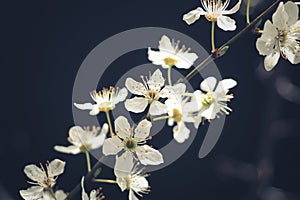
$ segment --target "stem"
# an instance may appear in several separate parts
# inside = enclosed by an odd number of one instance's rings
[[[214,53],[215,51],[215,21],[212,21],[211,28],[211,41],[212,51],[210,52]]]
[[[168,82],[170,86],[172,86],[171,75],[171,70],[172,66],[169,66],[168,69]]]
[[[99,175],[101,169],[100,166],[102,165],[102,161],[105,157],[106,156],[102,156],[93,167],[92,170],[85,175],[85,181],[86,183],[92,180],[92,178],[98,175]],[[81,183],[78,183],[68,195],[65,200],[71,200],[77,193],[81,191]]]
[[[110,133],[110,137],[113,137],[115,134],[113,132],[112,126],[110,118],[109,111],[104,112],[106,113],[106,117],[109,125]]]
[[[112,184],[116,184],[118,183],[114,180],[102,179],[93,179],[94,182],[109,183]]]
[[[246,21],[249,26],[250,23],[250,10],[251,0],[247,0],[246,16]]]
[[[50,188],[50,190],[51,194],[54,199],[54,200],[58,200],[57,199],[53,190],[53,188]]]
[[[153,121],[156,121],[165,119],[172,118],[172,116],[160,116],[162,117],[153,118]]]
[[[87,166],[88,172],[92,171],[91,170],[91,164],[90,159],[90,155],[88,151],[85,151]]]
[[[276,0],[273,4],[264,11],[258,16],[249,24],[244,28],[237,34],[230,39],[221,46],[222,47],[217,48],[215,52],[213,52],[206,58],[197,66],[187,75],[186,74],[185,79],[179,79],[178,82],[184,82],[184,83],[191,79],[198,71],[205,67],[211,62],[215,59],[218,58],[215,54],[218,50],[218,49],[222,49],[221,50],[225,47],[228,46],[234,42],[244,34],[248,31],[250,30],[253,25],[257,24],[257,22],[272,10],[280,1],[281,0]]]

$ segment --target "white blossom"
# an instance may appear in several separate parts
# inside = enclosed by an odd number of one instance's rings
[[[227,102],[233,98],[233,95],[228,95],[229,90],[237,85],[236,81],[232,79],[225,79],[221,81],[217,82],[217,79],[213,77],[209,77],[201,82],[200,87],[202,91],[198,90],[195,91],[191,100],[192,101],[187,104],[186,109],[190,112],[196,112],[195,121],[195,127],[197,127],[203,118],[210,120],[215,118],[219,113],[229,114],[229,112],[233,110],[227,106]]]
[[[157,150],[145,144],[145,143],[149,138],[150,129],[153,124],[145,119],[140,122],[134,130],[130,126],[127,119],[123,116],[119,116],[115,121],[115,127],[116,135],[111,138],[106,139],[103,145],[103,155],[115,155],[122,151],[125,151],[121,155],[116,162],[116,168],[120,170],[127,170],[128,168],[127,164],[132,162],[133,159],[138,160],[144,165],[158,165],[163,163],[163,158],[161,153]]]
[[[281,2],[278,7],[272,18],[273,23],[269,20],[265,22],[263,31],[261,37],[257,39],[256,46],[258,50],[260,55],[266,56],[264,60],[264,65],[266,70],[269,71],[273,69],[278,62],[281,53],[283,58],[288,59],[292,64],[296,64],[300,63],[300,20],[298,20],[299,15],[299,11],[298,6],[294,3],[290,1],[284,4]]]
[[[240,8],[241,0],[239,0],[237,4],[231,9],[230,10],[226,10],[230,2],[230,0],[225,0],[224,4],[222,0],[200,0],[201,3],[203,8],[199,7],[191,11],[183,16],[183,20],[189,25],[193,23],[200,18],[201,15],[204,15],[208,21],[217,22],[218,27],[224,30],[225,31],[232,31],[236,29],[235,20],[229,17],[223,15],[233,14],[236,13],[239,9]]]
[[[57,176],[63,173],[64,172],[65,162],[62,161],[58,159],[54,159],[54,160],[49,163],[49,161],[46,165],[46,170],[44,169],[42,165],[41,164],[41,168],[37,167],[36,165],[32,164],[25,166],[24,171],[28,178],[35,182],[28,182],[30,183],[36,185],[31,187],[26,190],[21,190],[19,191],[21,196],[26,200],[32,200],[43,199],[44,193],[48,191],[51,187],[52,189],[56,183]]]
[[[170,93],[170,90],[168,86],[164,86],[165,80],[162,75],[161,71],[158,69],[147,79],[145,81],[143,76],[142,78],[144,83],[138,82],[131,78],[127,78],[125,84],[127,88],[131,93],[139,96],[131,99],[127,99],[125,103],[125,108],[129,111],[136,113],[144,112],[149,103],[149,111],[150,115],[160,115],[167,112],[166,109],[166,105],[158,101],[162,98],[167,98]]]
[[[148,48],[148,59],[153,62],[152,63],[156,65],[160,65],[164,68],[168,68],[174,66],[178,68],[186,69],[190,68],[198,57],[195,53],[189,53],[190,49],[188,47],[188,49],[184,46],[181,48],[179,48],[179,40],[176,44],[173,40],[171,44],[171,42],[169,38],[165,35],[164,34],[159,42],[159,48],[158,46],[159,51],[154,51],[150,49],[152,48]]]
[[[91,191],[89,197],[88,195],[85,191],[84,186],[84,178],[83,176],[81,180],[82,194],[82,200],[103,200],[105,198],[101,192],[101,189],[97,190],[94,189]]]
[[[42,199],[45,200],[65,200],[67,196],[65,192],[62,190],[58,190],[54,193],[55,199],[53,196],[51,192],[49,191],[44,192],[43,197]]]
[[[145,177],[149,176],[146,174],[142,174],[142,170],[138,170],[138,169],[134,164],[132,161],[130,164],[129,162],[129,171],[124,173],[123,171],[114,170],[116,177],[116,181],[122,192],[126,191],[124,190],[129,190],[129,194],[128,199],[131,200],[138,200],[136,194],[141,197],[142,197],[143,194],[148,194],[150,191],[150,187],[148,182],[146,178]]]
[[[168,124],[169,126],[173,126],[175,121],[176,122],[176,126],[174,126],[173,131],[173,136],[175,140],[179,143],[182,143],[189,138],[190,132],[190,130],[186,127],[185,123],[188,122],[194,122],[194,121],[190,114],[189,110],[186,109],[187,102],[189,97],[185,97],[181,96],[185,93],[187,87],[183,84],[178,84],[173,86],[174,94],[173,98],[170,98],[165,101],[166,106],[167,104],[168,116],[169,116],[168,120]]]
[[[74,105],[78,108],[82,110],[90,110],[90,115],[96,115],[100,113],[101,111],[103,112],[107,112],[114,109],[117,103],[124,101],[128,93],[125,87],[119,90],[118,87],[116,90],[113,86],[108,89],[104,88],[103,90],[98,92],[94,90],[90,94],[92,98],[96,103],[96,104],[87,103],[81,104],[74,103]]]
[[[88,151],[92,149],[96,149],[102,146],[106,137],[106,135],[108,131],[108,126],[105,122],[105,124],[103,124],[102,129],[99,127],[85,127],[81,128],[80,126],[74,126],[69,130],[69,134],[68,141],[73,145],[67,146],[69,147],[55,145],[54,149],[57,151],[64,153],[75,154],[79,154],[77,153]]]

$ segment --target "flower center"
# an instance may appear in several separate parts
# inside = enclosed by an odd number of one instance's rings
[[[165,64],[169,66],[170,67],[174,66],[178,61],[177,60],[170,57],[168,57],[164,59]]]
[[[287,33],[284,31],[278,31],[278,36],[277,36],[280,43],[284,43],[287,39]]]
[[[157,91],[150,90],[149,92],[148,90],[148,96],[152,99],[156,99]]]
[[[125,148],[125,150],[130,151],[134,151],[137,146],[137,142],[132,138],[128,138],[125,142],[125,146],[124,144]]]
[[[51,177],[49,177],[45,180],[44,181],[42,184],[42,187],[46,188],[50,187],[48,188],[52,188],[56,183],[55,179]]]
[[[83,145],[79,147],[81,148],[79,148],[81,152],[85,152],[89,150],[91,147],[90,143],[89,145]]]
[[[205,16],[208,21],[215,22],[217,21],[217,18],[221,15],[218,13],[207,13]]]
[[[214,101],[214,100],[211,93],[206,93],[208,94],[204,95],[201,102],[203,106],[209,107]]]
[[[174,108],[173,111],[173,118],[176,122],[180,122],[182,119],[182,114],[181,113],[178,109]]]

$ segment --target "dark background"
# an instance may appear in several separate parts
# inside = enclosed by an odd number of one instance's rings
[[[0,199],[21,199],[18,190],[29,187],[23,168],[27,163],[43,163],[57,157],[67,161],[66,171],[58,180],[58,187],[69,192],[85,173],[86,167],[83,155],[74,156],[57,153],[53,149],[54,144],[67,144],[66,139],[68,129],[73,125],[72,112],[72,90],[77,71],[84,59],[93,48],[110,36],[132,28],[155,26],[173,29],[186,34],[198,41],[205,49],[210,50],[210,24],[203,18],[190,27],[181,20],[183,14],[201,4],[196,0],[108,1],[69,1],[2,1],[1,10],[1,72],[0,85],[1,89],[0,148],[1,171],[0,176]],[[272,72],[266,73],[262,65],[263,57],[259,56],[255,46],[256,35],[248,32],[233,44],[227,54],[216,62],[223,77],[232,77],[240,83],[234,90],[235,98],[229,105],[235,110],[227,119],[221,138],[211,153],[203,159],[198,159],[198,153],[207,124],[199,131],[196,139],[185,155],[168,167],[151,174],[150,180],[152,191],[142,199],[194,199],[217,200],[221,199],[242,200],[293,200],[300,199],[300,155],[300,137],[298,127],[300,106],[299,66],[292,66],[289,62],[282,59]],[[127,199],[127,192],[121,193],[116,185],[97,184],[91,187],[102,186],[107,199]],[[142,63],[147,59],[145,52],[138,52],[134,57],[124,58],[114,65],[123,63],[122,69]],[[216,47],[220,45],[237,32],[225,32],[217,28],[216,33]],[[245,26],[245,2],[243,2],[241,11],[233,16],[237,22],[239,31]],[[256,5],[251,16],[256,16],[271,4],[272,0],[265,0]],[[103,178],[113,178],[112,169],[103,168]],[[199,77],[192,80],[197,85],[200,81]],[[118,76],[117,68],[111,76]],[[108,73],[107,83],[111,84]],[[237,2],[233,1],[231,7]]]

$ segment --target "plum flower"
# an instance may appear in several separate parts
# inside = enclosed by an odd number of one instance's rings
[[[158,69],[145,81],[143,76],[143,83],[138,82],[131,78],[127,78],[125,84],[127,88],[132,94],[138,95],[141,97],[135,97],[131,99],[127,99],[125,103],[125,108],[129,111],[136,113],[143,112],[150,103],[149,110],[150,115],[160,115],[167,112],[166,109],[166,105],[160,102],[159,99],[168,97],[169,91],[168,86],[164,87],[165,80],[162,75],[161,71]]]
[[[142,175],[142,170],[138,170],[138,168],[134,165],[133,161],[132,163],[129,163],[129,170],[130,171],[126,172],[119,171],[115,169],[114,171],[116,176],[116,181],[122,192],[126,190],[129,190],[129,194],[128,199],[131,200],[138,200],[138,199],[135,194],[136,194],[142,198],[142,194],[148,194],[150,191],[150,187],[148,182],[146,178],[145,177],[149,176],[146,174]]]
[[[163,158],[161,153],[157,150],[145,144],[146,140],[149,139],[149,135],[151,126],[152,126],[151,122],[147,121],[146,119],[141,121],[134,130],[130,126],[127,119],[123,116],[119,116],[115,121],[115,127],[116,135],[111,138],[106,139],[103,145],[103,155],[115,155],[122,151],[124,151],[120,157],[118,157],[115,168],[122,170],[122,169],[127,170],[128,163],[133,162],[133,159],[138,160],[144,165],[158,165],[163,163]]]
[[[173,66],[175,66],[178,68],[186,69],[190,68],[198,57],[195,53],[189,53],[190,49],[190,48],[186,49],[184,45],[180,50],[179,45],[179,40],[176,44],[173,40],[171,44],[171,42],[169,38],[165,35],[164,34],[159,42],[159,48],[158,46],[159,51],[153,51],[149,46],[148,51],[148,59],[153,62],[152,63],[156,65],[160,65],[164,68],[169,68]]]
[[[84,186],[84,178],[83,176],[81,180],[82,194],[82,200],[101,200],[105,199],[104,195],[101,192],[101,188],[100,188],[97,190],[95,190],[95,189],[91,191],[89,197],[88,195],[85,191]]]
[[[49,163],[49,161],[46,165],[46,170],[44,169],[42,165],[41,164],[41,168],[40,168],[33,164],[28,165],[24,168],[24,172],[27,176],[29,178],[35,182],[28,182],[30,183],[36,185],[31,187],[26,190],[20,190],[20,194],[24,200],[40,199],[43,198],[44,194],[50,190],[52,188],[53,188],[56,183],[57,176],[63,173],[64,172],[65,162],[62,161],[58,159],[54,159],[54,160]]]
[[[281,53],[283,58],[288,59],[292,64],[296,64],[300,63],[300,42],[299,44],[300,36],[300,20],[298,20],[299,12],[298,6],[294,2],[289,1],[284,4],[281,2],[278,7],[272,18],[273,23],[269,20],[265,22],[263,31],[261,37],[257,39],[256,46],[258,50],[260,55],[266,56],[264,60],[264,65],[266,70],[269,71],[273,69],[278,62]]]
[[[191,101],[187,104],[186,109],[191,112],[196,110],[195,123],[195,127],[199,127],[198,126],[201,121],[203,117],[209,120],[213,119],[218,116],[218,113],[230,114],[228,113],[233,110],[227,106],[227,102],[233,98],[233,95],[228,95],[229,90],[237,85],[236,81],[232,79],[225,79],[217,83],[217,79],[213,77],[209,77],[201,82],[200,87],[204,92],[197,90],[194,92]],[[195,106],[196,103],[196,108]]]
[[[102,91],[96,92],[95,90],[90,93],[90,94],[92,98],[96,103],[96,104],[87,103],[81,104],[74,103],[74,105],[78,108],[82,110],[90,110],[90,115],[96,115],[100,113],[101,111],[103,112],[107,112],[114,109],[116,104],[122,101],[124,101],[128,93],[125,87],[119,90],[118,87],[116,90],[113,86],[108,89],[104,88]]]
[[[73,145],[67,146],[69,147],[55,145],[54,149],[57,151],[64,153],[74,154],[74,155],[79,153],[88,151],[92,149],[96,149],[102,146],[106,137],[106,135],[108,131],[108,126],[105,122],[105,125],[104,123],[101,130],[100,127],[91,127],[93,128],[87,127],[82,128],[79,126],[74,126],[69,130],[69,134],[68,141]]]
[[[229,17],[223,15],[233,14],[236,13],[239,9],[240,8],[241,0],[239,0],[237,4],[231,9],[230,10],[226,10],[230,2],[230,0],[225,0],[224,4],[222,0],[200,0],[203,8],[199,7],[194,10],[191,11],[183,16],[183,20],[189,25],[193,23],[200,18],[201,15],[204,15],[208,21],[215,22],[217,22],[218,27],[224,30],[225,31],[232,31],[236,29],[235,20],[234,20]]]
[[[46,200],[65,200],[67,196],[62,190],[58,190],[54,193],[55,199],[53,196],[51,193],[51,192],[48,191],[44,192],[43,198],[41,199]]]
[[[189,138],[190,131],[185,125],[186,122],[194,122],[190,115],[189,111],[185,108],[187,103],[188,98],[181,95],[185,93],[186,87],[184,84],[178,84],[173,86],[174,92],[174,97],[166,100],[165,103],[167,105],[168,115],[168,124],[169,126],[173,126],[175,121],[177,124],[173,129],[173,135],[174,139],[179,143],[182,143]]]

